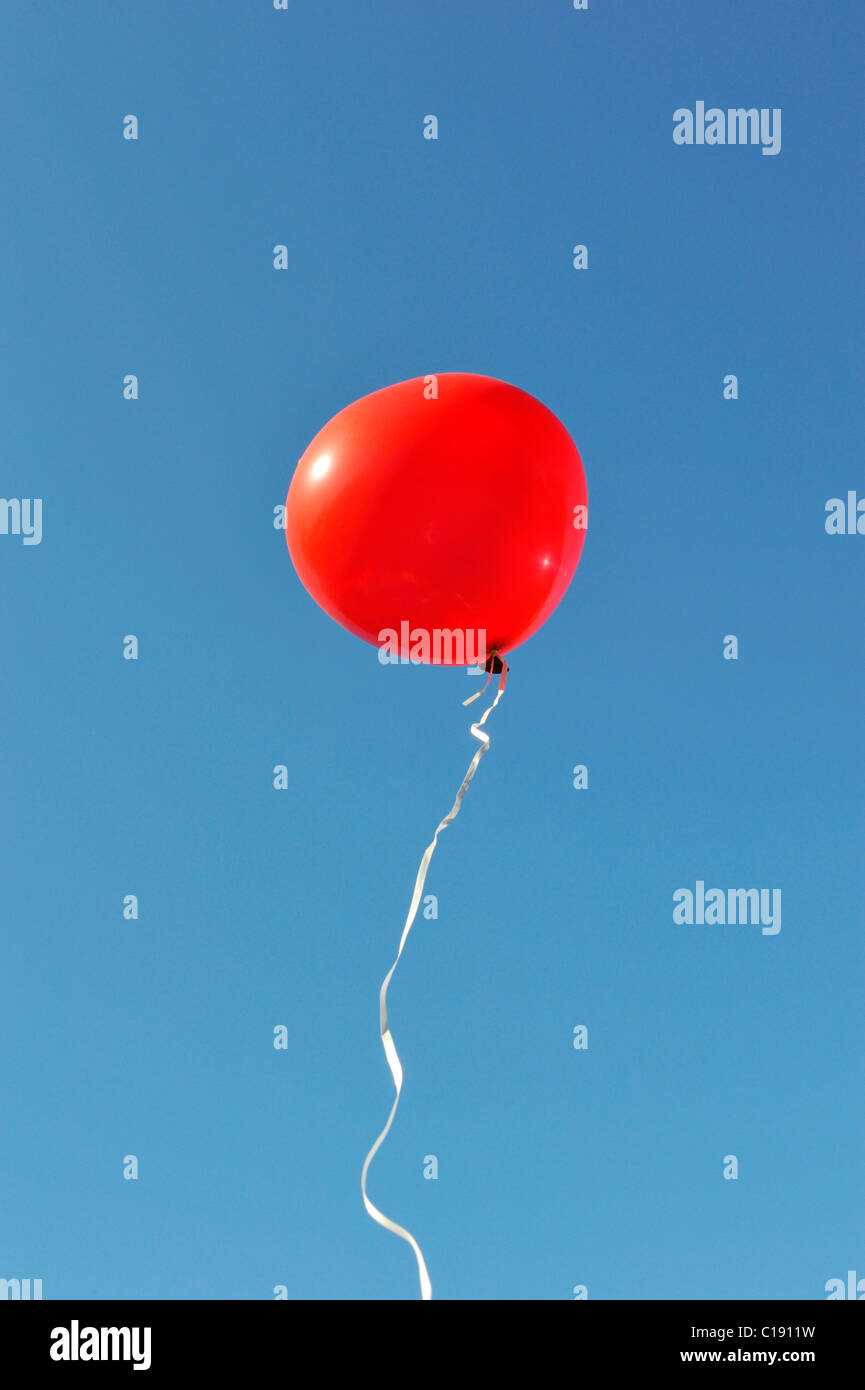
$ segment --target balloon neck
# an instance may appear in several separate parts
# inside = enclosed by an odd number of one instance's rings
[[[477,691],[472,695],[462,702],[463,706],[467,706],[480,697],[487,689],[494,674],[499,675],[499,685],[495,703],[497,703],[505,688],[508,670],[507,663],[494,651],[487,659],[484,668],[489,674],[482,690]]]

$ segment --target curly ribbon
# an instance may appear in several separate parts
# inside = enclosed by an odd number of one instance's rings
[[[490,739],[482,727],[504,693],[508,668],[500,656],[501,670],[497,695],[478,721],[471,725],[471,733],[481,744],[473,756],[451,809],[437,827],[432,841],[425,851],[419,867],[409,910],[400,941],[396,957],[381,986],[380,993],[380,1033],[387,1063],[395,1086],[395,1098],[386,1123],[365,1159],[361,1176],[361,1187],[364,1206],[370,1217],[383,1227],[408,1242],[416,1256],[422,1301],[429,1301],[432,1297],[431,1282],[420,1246],[410,1232],[389,1218],[372,1203],[366,1192],[367,1174],[373,1158],[389,1133],[397,1110],[403,1082],[403,1069],[389,1028],[386,1002],[387,990],[401,956],[418,909],[429,864],[440,834],[458,814],[463,797],[472,781],[481,758],[489,749]],[[494,667],[491,660],[490,677]],[[471,703],[473,696],[463,704]]]

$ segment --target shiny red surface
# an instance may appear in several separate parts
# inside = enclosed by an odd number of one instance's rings
[[[492,378],[464,373],[438,374],[438,399],[424,399],[426,378],[418,378],[378,390],[343,409],[316,435],[297,465],[287,494],[285,538],[301,582],[324,611],[354,634],[378,646],[382,629],[438,629],[485,630],[487,651],[510,651],[536,631],[560,601],[577,567],[585,534],[574,527],[574,508],[588,503],[585,476],[578,451],[563,425],[545,406],[522,390]]]

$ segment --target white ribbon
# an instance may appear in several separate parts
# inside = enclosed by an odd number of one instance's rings
[[[403,1080],[403,1070],[388,1024],[386,1001],[387,991],[414,921],[421,898],[428,867],[440,834],[457,815],[463,798],[473,778],[481,758],[489,749],[490,739],[482,727],[504,693],[508,667],[502,660],[502,668],[496,697],[477,722],[471,725],[471,733],[481,744],[470,763],[451,810],[437,827],[432,841],[425,851],[420,864],[408,913],[396,957],[381,986],[380,993],[380,1033],[387,1063],[394,1083],[396,1094],[387,1122],[366,1157],[361,1174],[361,1190],[366,1211],[378,1224],[404,1240],[411,1246],[417,1261],[422,1301],[429,1301],[432,1297],[431,1283],[421,1249],[414,1237],[403,1227],[386,1216],[369,1199],[366,1189],[367,1174],[372,1160],[389,1133],[398,1106]]]

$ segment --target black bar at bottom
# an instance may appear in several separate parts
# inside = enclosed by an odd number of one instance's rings
[[[205,1301],[72,1301],[0,1302],[0,1361],[7,1381],[26,1384],[78,1376],[132,1375],[137,1382],[192,1373],[196,1389],[235,1373],[267,1368],[284,1371],[292,1381],[330,1380],[336,1374],[356,1376],[395,1375],[408,1382],[428,1376],[438,1360],[449,1378],[475,1364],[487,1380],[500,1362],[509,1381],[522,1378],[520,1363],[526,1355],[535,1360],[532,1382],[543,1383],[562,1362],[576,1375],[641,1371],[649,1375],[709,1365],[733,1371],[744,1366],[805,1366],[820,1376],[861,1366],[863,1319],[859,1310],[833,1301],[577,1301],[566,1303],[483,1301],[437,1303],[414,1312],[405,1302]]]

